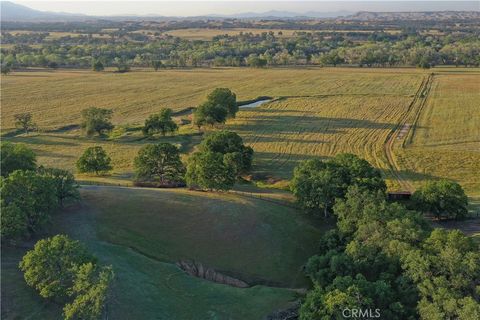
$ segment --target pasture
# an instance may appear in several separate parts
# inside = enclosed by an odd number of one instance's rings
[[[219,127],[238,132],[255,151],[253,175],[284,182],[291,177],[293,167],[300,161],[312,157],[328,157],[343,152],[354,153],[366,159],[384,172],[390,189],[400,189],[399,176],[415,188],[429,179],[444,177],[459,181],[477,206],[480,193],[479,92],[479,69],[437,68],[433,77],[426,71],[413,69],[287,68],[270,69],[220,68],[216,69],[164,70],[157,72],[138,70],[124,74],[73,70],[16,72],[2,78],[2,140],[28,144],[37,154],[39,164],[75,171],[75,162],[86,147],[102,145],[113,160],[113,175],[104,177],[76,176],[83,183],[131,184],[133,176],[133,159],[142,145],[166,140],[179,146],[184,159],[195,149],[206,129],[199,131],[188,123],[181,126],[177,135],[146,140],[141,134],[140,127],[146,117],[166,106],[179,112],[181,118],[188,119],[190,113],[181,111],[200,103],[212,88],[227,87],[236,92],[239,102],[269,95],[273,100],[258,107],[240,109],[236,118]],[[287,206],[238,194],[239,190],[247,192],[262,192],[250,186],[238,185],[235,193],[206,193],[183,190],[160,190],[91,186],[82,188],[82,203],[56,215],[47,234],[66,233],[85,242],[103,263],[112,264],[117,274],[108,317],[115,319],[183,318],[220,319],[261,319],[271,312],[285,307],[298,298],[298,293],[290,289],[309,286],[300,269],[307,259],[316,252],[319,236],[331,226],[324,222],[322,226]],[[26,248],[3,251],[2,272],[7,276],[2,284],[2,301],[9,308],[2,308],[2,319],[40,318],[57,319],[62,311],[55,305],[46,303],[25,285],[17,265]],[[79,128],[81,110],[93,106],[113,109],[115,129],[107,138],[85,137]],[[186,275],[174,263],[180,260],[193,260],[254,285],[244,289],[217,284]],[[13,114],[31,111],[40,131],[26,135],[14,130]],[[393,167],[385,146],[390,134],[400,132],[407,122],[410,128],[399,139],[396,135],[391,150],[396,163]],[[289,194],[264,189],[265,196],[281,200],[289,199]],[[475,228],[469,220],[465,230]],[[476,228],[470,234],[479,236]]]
[[[227,87],[236,93],[239,101],[255,99],[259,96],[307,96],[327,94],[331,95],[348,94],[366,95],[375,93],[405,95],[413,95],[423,72],[413,69],[399,69],[394,71],[386,69],[372,70],[345,68],[289,68],[267,69],[233,68],[214,68],[216,69],[166,70],[158,71],[142,70],[122,74],[111,72],[96,72],[76,70],[15,72],[2,78],[1,97],[2,101],[2,131],[14,128],[13,115],[20,112],[31,112],[41,130],[59,129],[72,124],[78,124],[81,110],[93,106],[114,109],[114,124],[142,123],[147,116],[163,107],[169,107],[176,111],[195,106],[202,102],[208,92],[217,87]]]
[[[299,161],[313,156],[328,157],[340,152],[351,152],[365,158],[385,172],[390,189],[403,189],[392,169],[414,187],[431,178],[447,177],[460,182],[471,196],[478,195],[478,109],[475,104],[478,99],[479,69],[435,68],[431,88],[424,96],[420,88],[431,72],[418,69],[318,68],[286,68],[264,69],[234,68],[212,68],[214,69],[166,70],[157,71],[139,70],[123,74],[74,70],[17,72],[2,78],[2,133],[5,140],[26,143],[38,153],[40,164],[74,170],[75,161],[87,146],[102,145],[112,157],[114,168],[112,176],[99,178],[78,177],[82,179],[127,184],[133,176],[133,159],[142,144],[158,141],[172,142],[180,147],[184,157],[199,143],[202,133],[188,124],[182,126],[178,135],[152,140],[142,138],[139,128],[147,116],[166,106],[178,111],[198,105],[209,91],[217,87],[228,87],[237,94],[237,100],[246,101],[262,96],[272,96],[274,101],[252,109],[243,109],[223,127],[239,132],[256,151],[254,174],[279,179],[290,179],[292,167]],[[105,139],[84,137],[78,127],[81,110],[93,106],[114,109],[113,122],[117,127],[110,137]],[[396,139],[392,151],[398,167],[393,169],[384,149],[387,137],[403,120],[415,125],[405,138],[409,143]],[[13,115],[20,112],[31,112],[40,129],[39,133],[26,135],[14,133]]]
[[[307,284],[300,268],[309,256],[316,252],[318,237],[329,225],[320,228],[293,209],[268,202],[237,196],[194,192],[183,190],[149,190],[91,186],[82,189],[82,202],[55,216],[48,234],[66,233],[75,238],[84,241],[103,263],[112,264],[116,272],[116,280],[109,308],[109,319],[149,319],[153,318],[178,319],[261,319],[274,310],[283,308],[298,297],[296,292],[285,288],[305,287]],[[47,304],[25,285],[16,264],[26,249],[18,249],[5,252],[2,265],[2,274],[8,274],[2,286],[2,300],[9,308],[3,310],[2,319],[32,318],[57,319],[60,311],[55,305]],[[217,284],[189,276],[173,264],[181,259],[193,259],[228,274],[250,282],[252,287],[244,289]],[[271,284],[279,287],[265,286],[258,283]]]
[[[419,112],[414,128],[406,139],[404,147],[396,149],[401,167],[408,171],[406,177],[417,187],[425,178],[436,178],[447,177],[460,183],[471,196],[480,197],[480,111],[479,107],[480,95],[480,74],[465,74],[444,74],[436,75],[424,106]]]

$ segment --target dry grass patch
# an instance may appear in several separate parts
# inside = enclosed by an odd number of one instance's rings
[[[425,178],[438,178],[443,177],[452,179],[460,183],[470,195],[480,196],[480,110],[479,106],[480,96],[480,74],[451,74],[435,76],[433,85],[425,105],[418,120],[415,131],[410,144],[407,144],[405,149],[398,149],[398,157],[402,167],[425,176]],[[423,184],[425,179],[407,175],[415,186]]]
[[[249,100],[261,96],[299,96],[352,94],[365,95],[375,94],[404,95],[412,95],[418,86],[422,71],[408,69],[385,69],[379,70],[340,68],[301,68],[261,69],[239,68],[220,68],[216,69],[164,70],[159,72],[142,71],[119,74],[111,72],[71,71],[50,71],[16,72],[2,78],[1,83],[2,121],[2,130],[9,130],[13,128],[13,115],[22,112],[32,112],[35,120],[41,129],[51,129],[80,123],[80,110],[93,106],[114,109],[114,124],[142,123],[147,116],[167,106],[175,110],[195,106],[203,100],[208,92],[217,87],[228,87],[236,93],[238,100]]]
[[[388,134],[408,108],[411,98],[402,96],[385,96],[335,95],[333,96],[284,99],[267,104],[259,108],[241,111],[235,120],[228,123],[228,128],[240,133],[255,150],[255,164],[258,171],[287,178],[291,176],[293,168],[300,161],[314,156],[327,157],[346,152],[354,153],[366,159],[379,168],[386,169],[387,165],[383,149],[383,145]]]

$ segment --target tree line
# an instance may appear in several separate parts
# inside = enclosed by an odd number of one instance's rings
[[[161,35],[138,40],[139,33],[129,33],[120,39],[72,37],[50,40],[46,37],[40,40],[36,33],[31,43],[25,43],[25,34],[4,36],[15,46],[1,49],[0,61],[5,70],[26,67],[68,67],[91,68],[99,72],[106,67],[116,67],[119,72],[126,72],[132,67],[150,67],[156,70],[167,67],[245,66],[256,67],[295,65],[314,65],[329,66],[346,65],[376,67],[411,66],[428,67],[438,65],[479,66],[480,42],[473,29],[466,32],[441,32],[430,34],[424,30],[411,30],[405,29],[398,33],[378,32],[369,33],[359,32],[334,32],[298,31],[290,37],[284,37],[271,31],[260,34],[244,33],[237,35],[219,35],[210,40],[193,40]]]

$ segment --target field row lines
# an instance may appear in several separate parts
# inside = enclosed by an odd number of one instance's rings
[[[388,162],[389,168],[393,176],[395,177],[403,191],[413,191],[414,189],[413,185],[407,180],[402,177],[401,168],[397,162],[394,152],[394,148],[396,144],[397,140],[401,139],[402,141],[401,147],[403,148],[412,140],[419,117],[425,105],[433,82],[434,75],[433,73],[423,79],[423,80],[419,88],[407,110],[395,127],[388,135],[384,147],[384,151]],[[412,124],[407,123],[408,120],[413,120]]]

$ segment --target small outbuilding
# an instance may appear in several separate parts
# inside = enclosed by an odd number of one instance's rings
[[[388,192],[387,196],[388,200],[408,200],[411,198],[412,194],[410,191],[398,191],[394,192]]]

